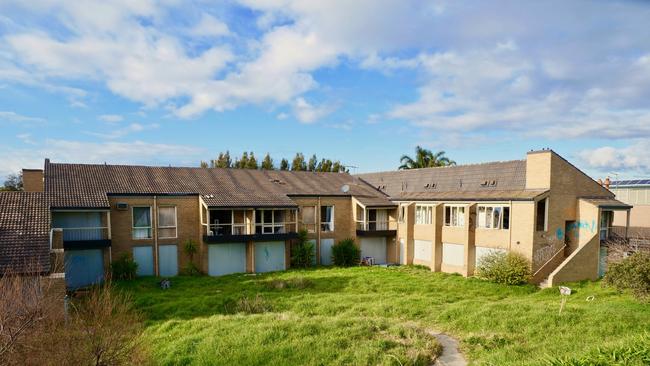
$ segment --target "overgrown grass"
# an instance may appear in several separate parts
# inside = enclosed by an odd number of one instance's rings
[[[438,351],[438,345],[426,331],[433,329],[446,332],[460,340],[463,351],[474,364],[505,365],[576,364],[583,357],[591,357],[601,351],[623,349],[633,343],[633,353],[646,346],[638,340],[650,326],[650,308],[627,295],[601,287],[599,283],[580,283],[571,285],[573,292],[562,313],[558,314],[560,299],[557,289],[538,290],[532,286],[506,286],[454,275],[447,275],[413,267],[385,268],[356,267],[289,271],[256,276],[234,275],[217,278],[203,277],[179,277],[174,279],[170,290],[159,290],[153,277],[119,284],[120,288],[132,293],[136,306],[146,318],[145,341],[152,345],[155,361],[160,364],[301,364],[428,364]],[[229,310],[227,305],[261,298],[263,311]]]

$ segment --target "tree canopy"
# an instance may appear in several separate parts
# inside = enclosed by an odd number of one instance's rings
[[[228,150],[224,153],[219,153],[217,159],[200,162],[200,167],[205,168],[232,168],[239,169],[284,170],[301,171],[324,172],[347,172],[346,167],[339,161],[333,161],[330,159],[319,159],[314,153],[307,162],[303,153],[298,152],[290,162],[285,158],[281,158],[279,166],[276,167],[274,160],[268,152],[259,164],[256,158],[254,152],[243,152],[241,157],[237,158],[233,161]]]
[[[456,165],[456,162],[445,156],[445,151],[439,151],[435,153],[428,149],[422,148],[421,146],[417,146],[415,150],[415,156],[411,157],[407,155],[403,155],[400,159],[401,164],[398,169],[402,170],[411,169],[434,167],[451,166]]]

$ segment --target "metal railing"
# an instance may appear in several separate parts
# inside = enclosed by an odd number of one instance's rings
[[[108,227],[81,227],[79,228],[62,228],[64,241],[80,241],[101,240],[105,240],[109,239],[108,231]]]
[[[379,231],[392,230],[396,229],[395,225],[397,221],[393,220],[376,220],[372,221],[356,221],[356,229],[362,231]]]
[[[255,226],[255,234],[282,234],[294,232],[298,232],[297,227],[298,226],[296,222],[285,222],[279,223],[257,223]]]
[[[208,226],[208,235],[212,236],[233,235],[246,235],[250,233],[250,230],[247,230],[246,225],[242,223],[240,224],[212,224]]]

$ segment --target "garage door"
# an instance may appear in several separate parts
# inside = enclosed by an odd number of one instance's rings
[[[137,272],[137,276],[154,276],[154,269],[153,250],[152,246],[140,246],[133,248],[133,256],[134,260],[138,265]]]
[[[478,266],[482,258],[491,253],[497,252],[504,253],[507,251],[504,249],[496,248],[484,247],[476,246],[475,251],[475,262],[477,266]]]
[[[178,253],[176,245],[159,245],[159,275],[165,277],[176,276],[178,273]]]
[[[459,266],[464,266],[464,246],[459,244],[443,243],[443,263],[448,265]]]
[[[259,242],[255,243],[255,272],[259,273],[264,272],[278,271],[286,269],[285,262],[285,242],[281,241],[277,242]]]
[[[374,264],[386,264],[387,260],[386,259],[387,250],[386,243],[386,238],[382,237],[376,238],[361,238],[361,257],[374,257]]]
[[[421,261],[431,262],[432,258],[432,241],[420,240],[414,240],[414,258]]]
[[[223,243],[225,244],[211,245],[208,248],[208,258],[209,262],[208,269],[208,274],[211,276],[218,276],[235,273],[242,273],[246,272],[246,244],[242,243]]]
[[[86,250],[66,250],[64,255],[65,259],[65,274],[66,284],[68,288],[73,289],[84,287],[99,283],[103,280],[104,274],[102,249],[88,249]]]
[[[327,265],[325,266],[331,265],[333,264],[332,257],[332,248],[334,244],[334,239],[329,238],[331,239],[321,239],[320,256],[320,261],[321,265]]]

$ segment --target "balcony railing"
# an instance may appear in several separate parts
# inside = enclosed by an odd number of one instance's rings
[[[250,230],[247,231],[246,224],[213,224],[209,225],[209,230],[208,235],[213,236],[236,235],[246,235],[250,233]]]
[[[208,225],[208,229],[207,236],[229,236],[250,235],[280,234],[293,233],[297,232],[298,225],[294,222],[288,223],[260,223],[248,225],[244,224],[214,224]]]
[[[361,231],[381,231],[396,230],[396,221],[392,220],[377,220],[373,221],[356,221],[356,230]]]
[[[297,232],[297,223],[293,222],[288,222],[286,223],[275,223],[271,224],[263,223],[264,224],[257,223],[255,226],[255,234],[278,234],[293,233]]]
[[[109,239],[108,231],[108,227],[83,227],[79,228],[63,228],[63,241],[86,241],[101,240],[105,240]]]

